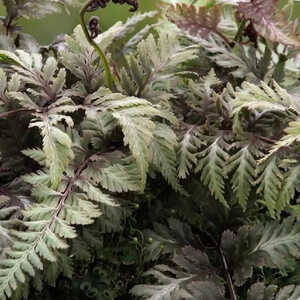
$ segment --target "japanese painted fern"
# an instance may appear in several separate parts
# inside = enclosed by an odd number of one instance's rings
[[[127,297],[153,300],[184,299],[298,300],[300,292],[299,282],[289,283],[289,278],[298,278],[297,267],[300,254],[299,164],[300,118],[298,71],[292,67],[299,59],[297,53],[300,43],[297,25],[286,12],[292,9],[292,0],[281,12],[277,7],[277,1],[207,1],[201,5],[196,1],[177,1],[161,5],[161,20],[139,30],[135,27],[141,21],[156,16],[157,12],[137,13],[124,23],[119,22],[101,34],[97,18],[93,18],[85,25],[85,14],[106,7],[108,0],[90,0],[80,9],[81,24],[58,45],[33,48],[22,46],[20,28],[16,26],[19,16],[40,17],[58,10],[62,4],[79,4],[75,1],[17,1],[4,1],[8,15],[1,20],[10,50],[0,50],[0,248],[0,299],[44,298],[53,300],[56,288],[63,299],[73,299],[74,295],[98,299],[123,299]],[[139,6],[136,0],[114,0],[114,4],[129,4],[133,12]]]

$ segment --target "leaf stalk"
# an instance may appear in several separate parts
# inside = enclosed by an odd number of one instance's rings
[[[234,39],[235,42],[239,42],[242,36],[244,29],[246,25],[247,21],[245,18],[243,18],[240,24],[237,32],[234,38]]]
[[[90,6],[94,0],[88,0],[83,6],[80,11],[80,22],[85,36],[90,45],[94,48],[100,58],[101,61],[104,67],[105,75],[107,86],[110,90],[113,90],[113,77],[107,60],[105,56],[105,55],[101,49],[90,36],[89,32],[85,23],[85,19],[84,17],[87,10]]]
[[[230,300],[238,300],[234,287],[231,277],[228,267],[226,259],[223,252],[221,248],[219,246],[219,251],[222,261],[222,263],[226,278],[229,289],[230,296]]]

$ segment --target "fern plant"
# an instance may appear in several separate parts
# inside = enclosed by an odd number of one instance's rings
[[[118,22],[101,34],[99,20],[93,16],[87,23],[86,14],[107,7],[109,0],[88,0],[79,11],[81,24],[60,43],[44,47],[39,45],[17,25],[19,17],[39,17],[55,12],[65,5],[80,5],[77,1],[25,1],[3,1],[8,14],[2,18],[3,34],[1,39],[4,46],[0,51],[0,235],[1,239],[0,280],[0,299],[31,299],[60,297],[70,299],[86,297],[97,299],[225,299],[298,300],[300,288],[296,279],[300,247],[299,234],[299,120],[300,110],[298,93],[299,59],[297,52],[300,43],[297,20],[292,20],[293,0],[280,10],[275,0],[265,1],[164,1],[159,12],[136,13],[124,23]],[[113,0],[113,4],[127,4],[133,12],[139,8],[136,0]],[[135,29],[138,23],[152,18],[153,22],[140,29]]]

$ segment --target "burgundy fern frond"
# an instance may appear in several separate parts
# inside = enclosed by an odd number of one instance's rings
[[[243,15],[245,19],[250,20],[253,24],[255,29],[260,35],[269,40],[273,42],[277,42],[285,45],[293,47],[298,48],[300,47],[300,37],[295,34],[292,23],[288,19],[283,10],[279,10],[277,7],[278,0],[254,0],[247,2],[239,2],[238,6],[238,10],[239,14]]]
[[[166,12],[166,16],[170,22],[174,23],[181,29],[187,32],[191,35],[195,37],[205,38],[212,32],[217,33],[217,27],[220,21],[220,11],[218,6],[214,6],[211,8],[202,7],[198,7],[194,5],[180,4],[170,5]]]

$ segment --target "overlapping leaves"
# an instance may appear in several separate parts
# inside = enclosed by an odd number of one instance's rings
[[[238,12],[242,14],[245,19],[249,20],[253,23],[255,28],[260,35],[273,42],[277,42],[291,47],[300,48],[300,40],[296,33],[294,32],[292,24],[289,21],[283,10],[277,7],[278,0],[253,0],[248,2],[243,3],[239,3],[238,8]]]
[[[168,20],[174,23],[181,29],[185,31],[189,34],[196,37],[205,38],[212,32],[218,32],[217,29],[218,24],[220,21],[220,11],[218,6],[214,6],[210,9],[205,7],[198,7],[194,5],[181,4],[177,4],[168,6],[166,12],[166,16]]]

